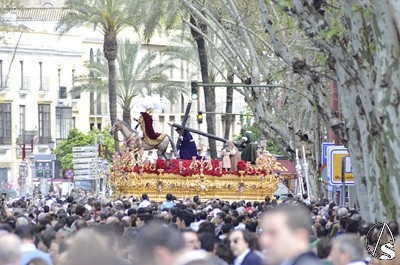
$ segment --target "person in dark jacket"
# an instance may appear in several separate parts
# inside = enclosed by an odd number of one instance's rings
[[[253,238],[252,233],[244,229],[238,229],[231,232],[229,236],[229,244],[232,252],[235,257],[234,265],[264,265],[263,259],[253,251],[252,246],[252,242]]]

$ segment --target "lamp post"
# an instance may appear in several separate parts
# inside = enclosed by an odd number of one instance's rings
[[[28,164],[31,170],[31,174],[28,174],[28,177],[26,183],[26,195],[30,194],[33,195],[33,179],[35,167],[36,159],[37,158],[33,155],[32,155],[28,157]]]
[[[21,192],[20,190],[20,195],[21,197],[25,197],[27,192],[26,187],[27,189],[27,182],[26,184],[28,172],[27,163],[25,160],[22,160],[19,167],[20,177],[20,181],[19,181]]]
[[[96,180],[96,192],[100,192],[100,179],[103,172],[103,159],[99,157],[96,162],[96,172],[97,174],[95,182]]]
[[[103,196],[106,196],[107,194],[108,182],[107,184],[108,179],[108,175],[109,163],[107,159],[104,159],[102,166],[103,172],[103,186],[102,190]]]
[[[309,166],[306,159],[305,147],[303,145],[302,150],[303,148],[303,157],[304,161],[303,164],[303,168],[304,170],[306,183],[307,191],[308,200],[312,201],[311,200],[310,193],[310,186],[308,172],[309,174]]]
[[[301,167],[300,162],[298,154],[298,149],[296,149],[296,165],[295,167],[297,174],[298,177],[297,178],[295,192],[296,190],[296,196],[299,193],[303,194],[303,184],[302,177],[303,179],[302,169],[302,165]]]
[[[55,145],[55,141],[52,139],[50,139],[48,143],[49,148],[51,152],[52,155],[53,153],[53,152]]]

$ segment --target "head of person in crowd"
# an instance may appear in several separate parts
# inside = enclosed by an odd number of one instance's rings
[[[116,256],[113,252],[111,247],[107,238],[94,231],[86,229],[83,229],[74,235],[66,253],[66,263],[63,265],[89,265],[93,264],[102,265],[107,265],[111,264],[122,265],[122,263]]]
[[[335,265],[347,265],[356,262],[363,262],[365,258],[364,245],[360,241],[358,236],[353,234],[347,234],[336,237],[333,241],[331,252],[329,258],[333,263]]]
[[[189,213],[188,211],[179,211],[176,215],[176,224],[179,230],[180,229],[184,229],[189,228],[191,223],[195,221],[195,217],[193,213]]]
[[[0,265],[19,265],[20,263],[21,258],[22,254],[21,249],[21,240],[15,235],[4,231],[0,231]]]
[[[309,242],[309,237],[312,233],[312,224],[310,216],[307,210],[301,206],[284,206],[276,207],[264,213],[260,220],[261,235],[259,239],[260,245],[265,255],[266,263],[279,264],[288,260],[294,260],[304,258],[314,260],[313,256],[309,253],[310,249]]]
[[[317,253],[318,258],[322,259],[326,259],[329,257],[332,247],[332,241],[330,238],[326,237],[319,240],[316,247]]]
[[[238,230],[233,230],[230,234],[228,238],[231,251],[235,259],[234,264],[251,265],[262,265],[263,261],[260,256],[254,253],[255,239],[256,241],[254,234],[253,234],[247,230],[241,229],[236,229]]]
[[[173,265],[179,258],[190,250],[186,245],[183,235],[176,230],[157,225],[150,225],[145,227],[138,235],[137,239],[137,243],[135,246],[138,262],[144,265]]]
[[[152,221],[152,215],[148,214],[150,213],[144,212],[146,213],[141,213],[137,215],[136,226],[138,227],[142,227],[148,224]]]
[[[192,250],[197,250],[201,248],[201,243],[199,239],[199,237],[197,233],[190,229],[186,229],[181,231],[182,234],[187,248],[191,249]]]

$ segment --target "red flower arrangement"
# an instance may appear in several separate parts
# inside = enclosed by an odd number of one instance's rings
[[[200,174],[201,172],[201,163],[203,163],[203,167],[202,171],[204,175],[208,175],[220,177],[227,174],[241,175],[239,172],[228,172],[224,169],[220,168],[221,160],[215,159],[206,161],[202,160],[195,163],[191,160],[186,160],[174,159],[167,161],[159,159],[152,163],[149,161],[142,162],[137,160],[138,158],[130,152],[124,152],[114,156],[113,172],[125,172],[148,173],[158,173],[158,169],[163,169],[165,174],[170,174],[179,175],[187,177]],[[251,168],[248,168],[246,162],[242,160],[237,163],[238,171],[246,171],[245,175],[255,175],[260,173]]]

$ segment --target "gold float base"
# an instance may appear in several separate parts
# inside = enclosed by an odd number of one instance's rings
[[[232,201],[242,200],[257,201],[263,200],[267,195],[272,197],[279,185],[279,178],[272,176],[225,175],[220,177],[205,175],[196,175],[185,177],[179,175],[169,174],[155,174],[145,173],[141,175],[137,173],[131,173],[109,180],[115,197],[132,196],[140,196],[144,193],[148,194],[150,200],[161,201],[165,200],[166,194],[171,193],[179,199],[193,198],[197,194],[202,200],[219,198],[223,200]]]

